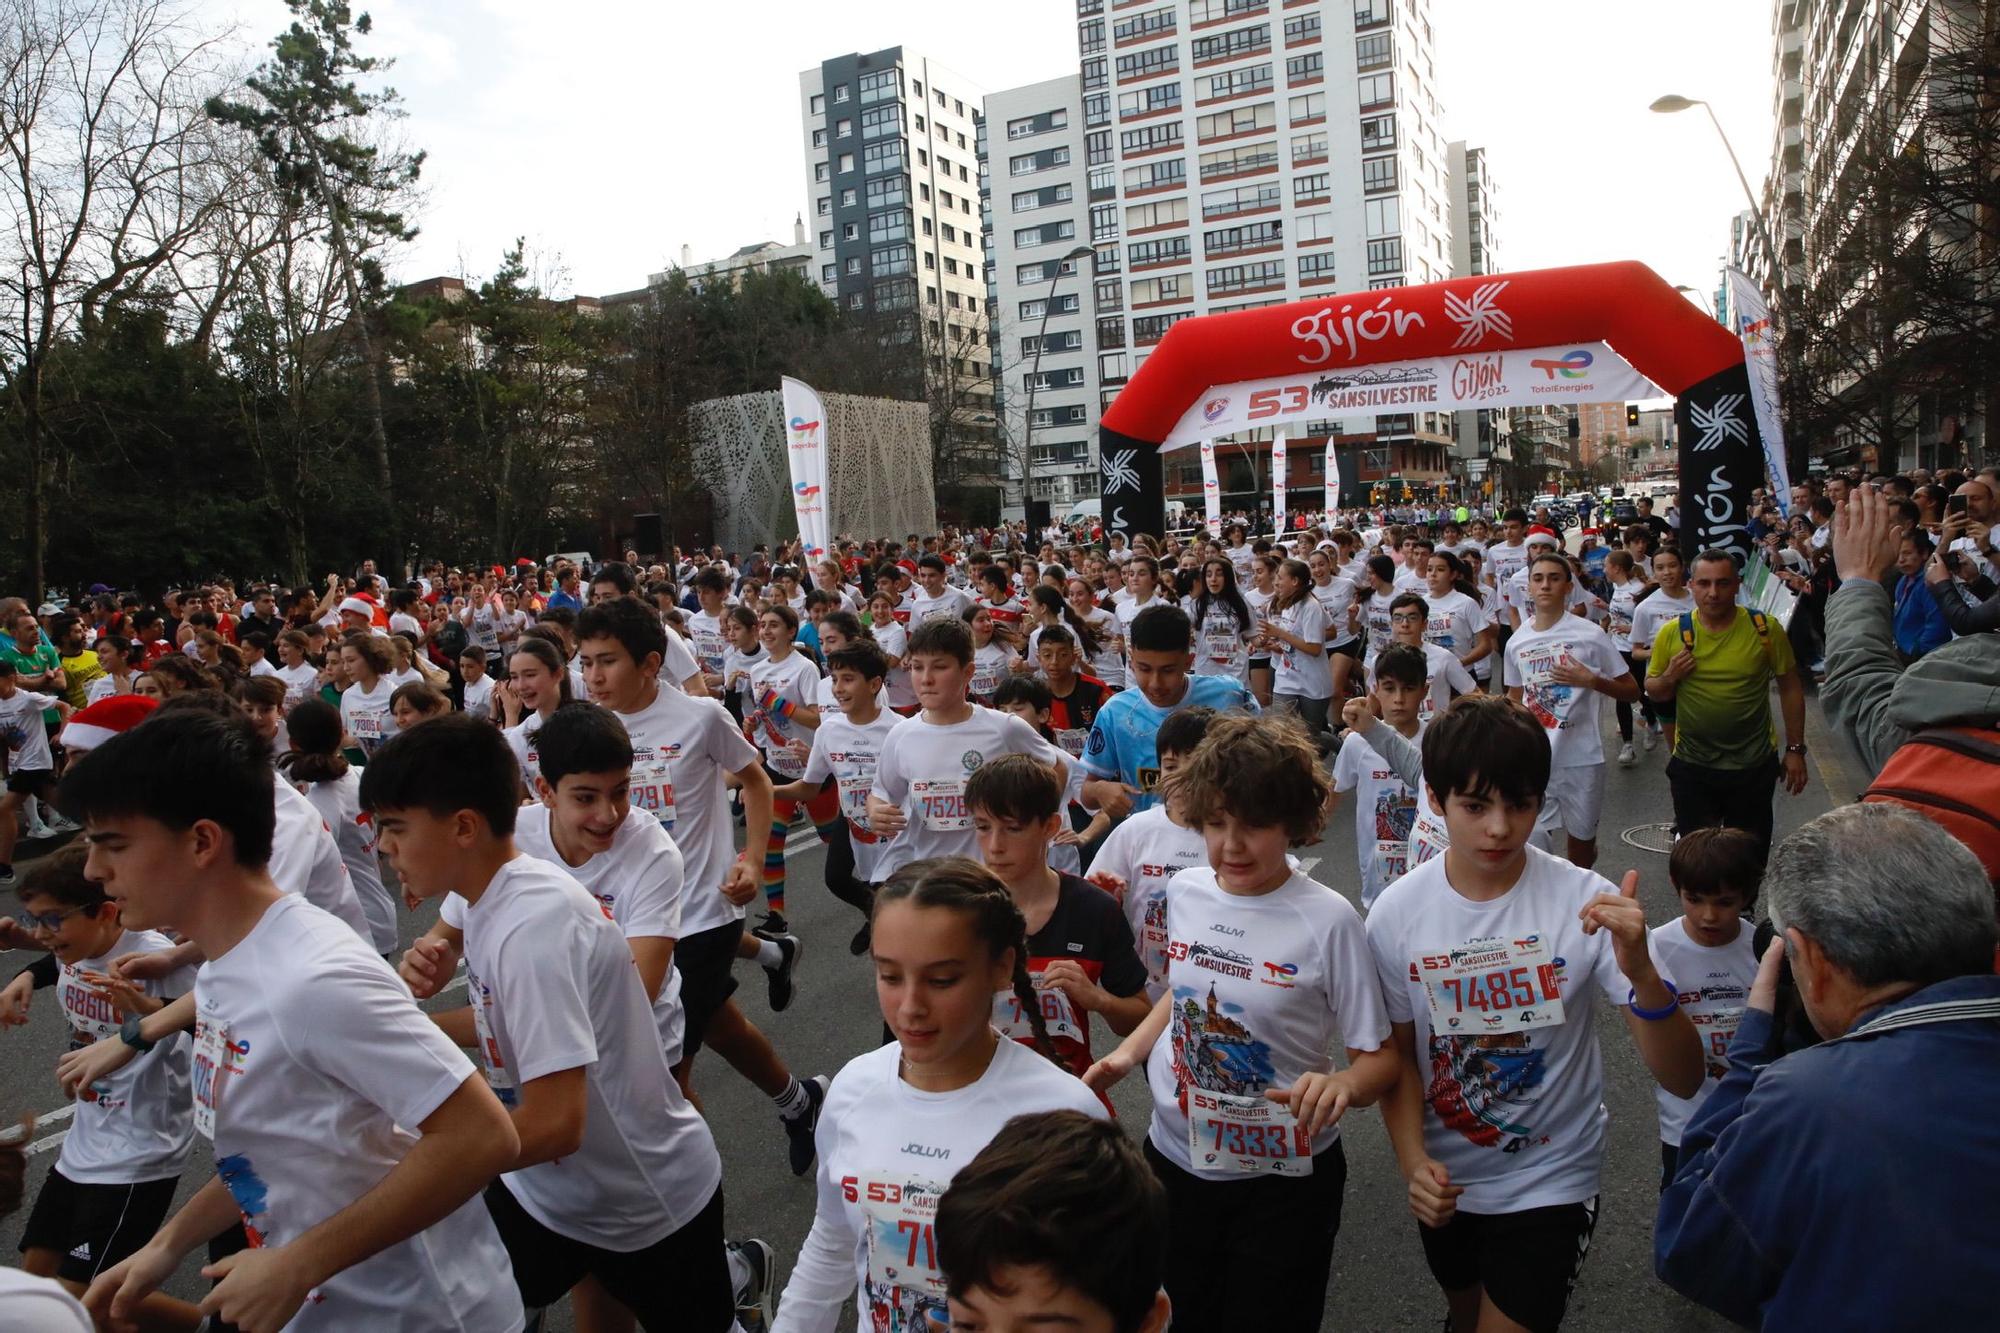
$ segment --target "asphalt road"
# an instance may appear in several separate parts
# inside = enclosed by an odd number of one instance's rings
[[[1570,1309],[1567,1328],[1625,1333],[1683,1333],[1732,1327],[1682,1300],[1652,1278],[1650,1243],[1658,1173],[1657,1133],[1649,1078],[1619,1023],[1600,1021],[1611,1119],[1600,1222]],[[881,1029],[868,965],[845,950],[859,918],[820,887],[821,852],[809,835],[793,853],[789,917],[806,943],[797,1000],[782,1015],[769,1012],[763,976],[753,965],[739,963],[739,1001],[798,1074],[833,1073],[848,1059],[876,1045]],[[1350,1173],[1324,1329],[1435,1329],[1443,1322],[1443,1303],[1426,1269],[1380,1118],[1362,1110],[1345,1124]],[[789,1174],[782,1131],[770,1103],[710,1053],[699,1061],[695,1077],[724,1158],[728,1231],[733,1236],[758,1235],[772,1242],[785,1274],[812,1221],[814,1183]],[[1670,817],[1662,748],[1632,770],[1610,769],[1598,869],[1615,881],[1629,867],[1641,871],[1641,898],[1653,923],[1675,916],[1664,855],[1621,840]],[[0,1033],[0,1115],[40,1114],[29,1185],[35,1188],[54,1157],[66,1114],[51,1073],[62,1039],[60,1019],[43,991],[26,1027]],[[1344,807],[1331,821],[1324,843],[1304,850],[1315,878],[1354,899],[1357,895],[1352,820]],[[1832,805],[1815,735],[1814,782],[1801,797],[1778,796],[1779,835]],[[1134,1076],[1112,1098],[1128,1128],[1141,1135],[1148,1117],[1143,1082]],[[184,1199],[213,1169],[200,1139],[181,1186]],[[191,1260],[168,1289],[195,1298],[204,1287]],[[22,1218],[0,1219],[0,1251],[12,1261]],[[429,909],[405,917],[405,941],[421,933],[432,918]],[[0,956],[0,975],[9,975],[29,958],[20,952]],[[550,1329],[572,1328],[566,1307],[551,1312]],[[1095,1049],[1109,1049],[1109,1034],[1099,1025]],[[13,896],[0,893],[0,913],[14,910]],[[1616,751],[1606,707],[1607,754]],[[1831,774],[1836,792],[1845,785],[1836,767]],[[442,1003],[462,998],[462,985]]]

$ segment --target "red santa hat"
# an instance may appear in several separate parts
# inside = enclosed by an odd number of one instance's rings
[[[128,694],[108,696],[73,713],[59,735],[60,742],[68,750],[79,752],[97,748],[115,736],[129,730],[145,720],[157,706],[157,701],[148,697]]]

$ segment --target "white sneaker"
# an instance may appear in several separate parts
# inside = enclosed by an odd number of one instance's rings
[[[1633,745],[1628,742],[1621,746],[1617,758],[1618,766],[1630,768],[1636,764],[1637,758]]]
[[[33,819],[25,822],[22,834],[23,840],[32,841],[49,839],[57,836],[57,831],[38,819]]]
[[[82,825],[63,816],[58,812],[51,811],[46,826],[52,833],[57,835],[78,832],[82,830]]]
[[[1640,730],[1640,737],[1644,750],[1650,753],[1655,749],[1658,740],[1659,730],[1657,724],[1643,724]]]

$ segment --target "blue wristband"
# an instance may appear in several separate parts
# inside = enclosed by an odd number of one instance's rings
[[[1646,1021],[1662,1021],[1670,1018],[1679,1011],[1678,992],[1674,983],[1662,976],[1662,982],[1668,990],[1671,998],[1666,1005],[1658,1009],[1649,1010],[1639,1007],[1636,1002],[1636,990],[1628,991],[1628,1007],[1634,1016]]]

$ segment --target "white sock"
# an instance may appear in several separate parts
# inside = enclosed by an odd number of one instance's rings
[[[772,1099],[783,1119],[792,1119],[809,1108],[810,1100],[801,1082],[794,1075],[785,1090]]]
[[[769,940],[759,939],[757,947],[756,960],[761,967],[774,970],[783,965],[784,957],[782,949],[775,943]]]
[[[732,1291],[740,1296],[753,1280],[754,1274],[749,1264],[734,1247],[725,1244],[725,1250],[730,1276]]]

